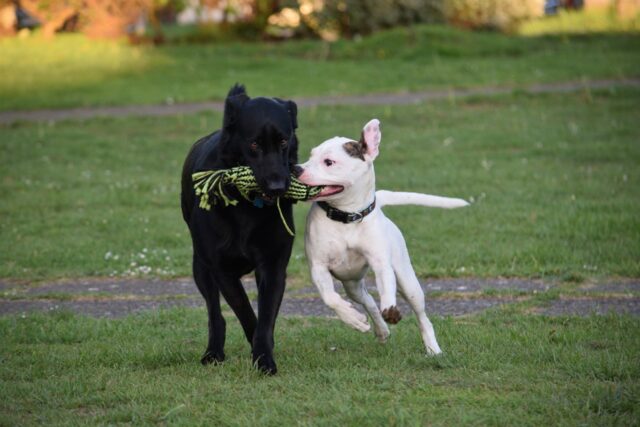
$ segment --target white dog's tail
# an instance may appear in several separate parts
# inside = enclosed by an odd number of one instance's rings
[[[467,206],[470,204],[462,199],[436,196],[419,193],[407,192],[397,192],[382,190],[376,191],[376,204],[381,207],[388,205],[416,205],[439,208],[450,209],[458,208]]]

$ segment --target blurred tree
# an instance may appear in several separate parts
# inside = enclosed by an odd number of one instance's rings
[[[545,8],[545,0],[540,0],[444,0],[444,8],[445,14],[449,22],[455,25],[473,29],[490,29],[495,30],[510,31],[514,29],[518,23],[528,19],[539,17],[543,15]]]
[[[35,0],[20,0],[16,2],[18,6],[25,10],[41,22],[43,35],[47,38],[52,37],[56,31],[62,29],[65,24],[78,16],[78,11],[82,5],[82,0],[52,0],[43,2]]]
[[[0,0],[0,37],[13,35],[16,33],[17,25],[16,7],[13,1],[9,0]]]
[[[280,7],[279,0],[255,0],[254,10],[255,12],[255,19],[256,27],[260,29],[262,33],[267,26],[269,17],[278,11]]]
[[[51,37],[57,32],[63,30],[78,30],[91,37],[108,38],[120,37],[124,35],[133,33],[136,29],[140,30],[148,22],[154,30],[156,40],[162,39],[162,30],[158,19],[161,14],[168,9],[179,10],[183,5],[183,0],[49,0],[45,1],[37,0],[18,0],[20,6],[42,23],[42,32],[45,37]]]
[[[384,28],[430,22],[441,22],[443,18],[442,7],[442,0],[283,0],[283,6],[297,9],[302,23],[299,32],[307,31],[328,40],[332,40],[341,37],[349,37],[368,34]]]
[[[195,0],[201,7],[205,7],[212,11],[220,12],[220,19],[211,19],[211,15],[201,21],[205,25],[219,25],[221,29],[229,38],[254,39],[260,38],[264,35],[269,24],[269,17],[281,9],[281,4],[283,0]]]

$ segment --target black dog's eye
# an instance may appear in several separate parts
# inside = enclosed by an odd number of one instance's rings
[[[251,150],[253,151],[257,151],[259,147],[257,143],[258,142],[252,142],[250,145]]]
[[[326,166],[330,166],[335,163],[334,161],[329,159],[325,159],[324,162]]]
[[[287,146],[288,145],[288,141],[285,139],[284,138],[281,142],[281,145],[283,148]]]

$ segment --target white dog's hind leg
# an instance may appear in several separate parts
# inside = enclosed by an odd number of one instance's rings
[[[332,276],[328,269],[317,266],[311,268],[311,272],[312,280],[319,292],[325,304],[333,309],[342,321],[352,327],[362,332],[367,332],[370,328],[366,316],[355,309],[352,304],[342,298],[335,290]]]
[[[389,328],[386,324],[374,299],[368,292],[363,279],[356,281],[344,281],[343,284],[347,295],[354,301],[362,305],[370,316],[374,326],[374,331],[376,336],[380,342],[385,342],[390,334]]]
[[[416,315],[422,337],[427,353],[432,354],[439,354],[442,352],[437,342],[434,329],[432,324],[428,318],[425,311],[425,297],[419,282],[411,265],[406,246],[404,246],[403,254],[399,254],[398,259],[394,260],[394,268],[398,281],[400,292],[412,309]]]

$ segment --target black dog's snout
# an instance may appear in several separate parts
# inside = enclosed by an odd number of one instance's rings
[[[266,189],[268,193],[276,195],[280,195],[284,194],[287,189],[287,179],[283,178],[277,178],[275,179],[271,179],[267,181]]]

